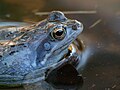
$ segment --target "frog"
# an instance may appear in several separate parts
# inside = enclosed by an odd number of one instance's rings
[[[66,62],[70,59],[68,58],[73,54],[68,55],[69,49],[69,48],[73,48],[72,42],[78,37],[83,30],[83,24],[77,20],[69,19],[60,11],[51,11],[47,18],[41,21],[31,25],[21,26],[17,26],[11,27],[13,26],[4,27],[0,28],[0,85],[3,86],[9,86],[13,87],[18,86],[25,84],[34,83],[45,79],[46,73],[46,71],[51,70],[49,69],[57,67]]]

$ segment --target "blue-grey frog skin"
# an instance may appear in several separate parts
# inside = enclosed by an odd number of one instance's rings
[[[82,23],[78,22],[77,20],[73,20],[66,18],[62,12],[58,11],[53,11],[49,14],[48,18],[42,21],[35,24],[26,26],[18,27],[7,27],[0,28],[0,85],[13,85],[13,86],[26,83],[35,82],[36,77],[40,77],[44,76],[45,68],[54,67],[54,64],[56,64],[63,60],[67,60],[64,57],[64,55],[68,52],[68,48],[70,45],[78,36],[83,30],[83,26]]]

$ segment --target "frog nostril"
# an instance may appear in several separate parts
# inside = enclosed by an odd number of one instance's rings
[[[73,31],[74,30],[77,30],[78,28],[78,26],[76,24],[72,26]]]

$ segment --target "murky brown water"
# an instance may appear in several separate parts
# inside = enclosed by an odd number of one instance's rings
[[[81,38],[86,46],[86,52],[88,52],[88,54],[83,54],[85,59],[84,58],[85,62],[83,63],[84,67],[80,68],[80,73],[82,76],[84,80],[83,87],[79,90],[120,90],[120,11],[120,1],[118,0],[108,0],[104,1],[94,0],[90,1],[90,0],[62,0],[49,0],[51,1],[43,0],[0,0],[0,21],[5,21],[32,22],[36,22],[46,17],[47,16],[37,16],[33,13],[40,11],[46,11],[59,10],[63,11],[84,10],[95,10],[98,12],[95,14],[76,14],[66,15],[70,18],[76,19],[80,21],[84,24],[84,30],[82,34],[81,34],[79,38]],[[8,90],[23,90],[22,88],[18,88],[16,89],[5,89]]]

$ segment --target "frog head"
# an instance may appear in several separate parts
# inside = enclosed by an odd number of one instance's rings
[[[35,57],[36,57],[35,62],[36,60],[36,65],[39,67],[48,66],[57,62],[61,60],[68,51],[68,48],[70,45],[78,36],[83,30],[83,24],[76,20],[67,19],[62,12],[58,11],[54,11],[49,14],[48,18],[37,24],[37,35],[33,36],[36,38],[37,38],[31,45],[31,49],[33,49]],[[39,31],[41,32],[38,32]]]

